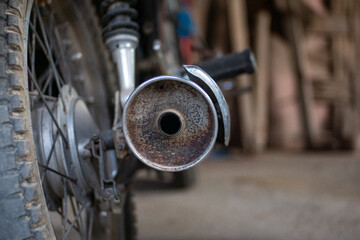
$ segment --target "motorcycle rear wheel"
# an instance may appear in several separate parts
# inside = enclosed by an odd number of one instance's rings
[[[127,194],[122,215],[109,214],[110,220],[100,224],[103,213],[99,213],[97,206],[83,206],[77,202],[73,204],[73,222],[63,216],[65,212],[59,206],[51,207],[56,211],[61,212],[61,225],[60,233],[54,230],[54,225],[59,225],[54,220],[53,213],[49,214],[49,198],[40,175],[34,139],[36,129],[32,129],[31,108],[32,97],[28,93],[35,89],[30,76],[43,67],[44,62],[36,56],[36,64],[29,51],[32,41],[41,39],[36,32],[43,30],[40,26],[36,26],[35,22],[39,23],[41,16],[33,17],[35,8],[40,13],[39,9],[47,5],[53,6],[53,14],[70,26],[74,30],[77,40],[86,51],[81,54],[73,56],[81,59],[85,65],[86,76],[84,82],[74,87],[80,95],[88,101],[90,111],[101,129],[107,129],[110,124],[110,116],[107,104],[107,98],[112,95],[109,91],[114,81],[112,66],[102,41],[95,12],[89,0],[34,1],[1,0],[0,5],[0,184],[0,239],[90,239],[98,236],[107,239],[135,239],[133,206],[131,194]],[[66,59],[59,57],[55,62],[58,70],[64,78],[67,73],[64,69]],[[55,44],[49,53],[44,52],[41,58],[45,59],[58,51]],[[45,29],[50,31],[54,28],[53,23],[44,21]],[[54,90],[53,97],[57,97],[58,90]],[[80,223],[83,214],[84,210],[84,223]],[[65,204],[74,200],[69,197]],[[32,36],[28,33],[32,26]],[[42,47],[46,48],[43,43],[47,40],[43,39]],[[76,214],[82,216],[76,220]],[[51,95],[50,86],[47,91]],[[100,223],[93,226],[93,222]]]

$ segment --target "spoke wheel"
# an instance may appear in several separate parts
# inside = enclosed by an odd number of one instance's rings
[[[93,226],[96,207],[94,196],[99,187],[99,179],[95,170],[91,163],[83,163],[77,155],[77,147],[79,138],[89,137],[99,131],[95,120],[98,115],[97,123],[103,128],[109,128],[110,118],[107,108],[105,90],[105,80],[100,72],[105,69],[98,61],[99,54],[94,51],[98,46],[91,41],[93,37],[85,21],[80,18],[82,14],[77,5],[66,1],[55,1],[49,4],[39,2],[34,3],[30,18],[28,48],[28,71],[30,102],[35,142],[40,170],[40,175],[46,198],[48,209],[52,211],[50,217],[53,223],[57,223],[55,227],[55,232],[58,239],[90,239],[93,232]],[[74,118],[80,114],[79,122]],[[82,127],[82,132],[77,130]]]
[[[117,215],[100,209],[97,199],[99,199],[99,180],[96,166],[90,162],[80,161],[77,148],[82,138],[88,138],[94,133],[110,128],[111,117],[109,100],[113,96],[114,78],[111,64],[102,41],[95,13],[89,1],[85,0],[40,1],[30,1],[16,2],[18,1],[0,2],[0,41],[1,45],[0,60],[0,78],[4,84],[0,86],[0,156],[3,160],[0,170],[0,180],[7,186],[0,187],[0,215],[4,218],[0,222],[0,239],[97,239],[96,237],[111,239],[134,239],[131,193],[126,195],[123,213]]]

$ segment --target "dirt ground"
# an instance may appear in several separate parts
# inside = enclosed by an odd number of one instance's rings
[[[198,168],[198,182],[193,188],[186,190],[179,190],[159,188],[137,190],[135,198],[137,206],[139,240],[197,239],[228,239],[265,240],[320,239],[360,239],[360,155],[348,153],[282,153],[275,152],[251,157],[238,154],[230,154],[222,157],[216,156],[200,164]]]

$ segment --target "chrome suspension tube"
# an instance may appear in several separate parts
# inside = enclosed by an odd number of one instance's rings
[[[130,7],[130,3],[126,1],[114,0],[104,0],[102,4],[102,9],[103,15],[102,19],[103,31],[103,36],[106,44],[112,55],[112,58],[116,65],[120,91],[121,105],[124,106],[127,99],[135,88],[135,51],[138,45],[139,34],[138,31],[138,24],[133,20],[137,15],[137,11],[133,8]]]

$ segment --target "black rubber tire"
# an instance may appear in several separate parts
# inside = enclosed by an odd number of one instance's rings
[[[196,172],[196,168],[192,168],[187,170],[179,172],[175,172],[173,177],[173,183],[174,187],[180,189],[184,189],[189,188],[195,185],[197,173]]]
[[[133,199],[132,191],[129,191],[127,194],[124,207],[124,213],[123,220],[124,218],[125,235],[125,239],[128,240],[136,240],[137,238],[136,220],[135,209],[135,203]]]
[[[133,197],[131,189],[126,195],[123,209],[123,213],[120,215],[113,215],[112,222],[118,226],[116,227],[112,227],[113,231],[111,235],[108,239],[111,240],[136,240],[137,238],[137,230],[135,226],[136,225],[135,204],[133,200]]]
[[[9,0],[0,2],[0,162],[0,239],[53,239],[55,238],[48,214],[38,170],[34,145],[30,122],[30,115],[29,102],[27,90],[27,65],[26,60],[27,46],[25,17],[30,9],[31,2],[23,1]]]
[[[0,239],[56,239],[48,211],[39,174],[31,125],[30,108],[28,92],[27,55],[27,27],[33,0],[0,0]],[[90,8],[89,15],[95,16],[94,8]],[[99,33],[93,41],[101,41],[101,37]],[[96,49],[97,52],[106,50],[101,42],[102,48]]]

